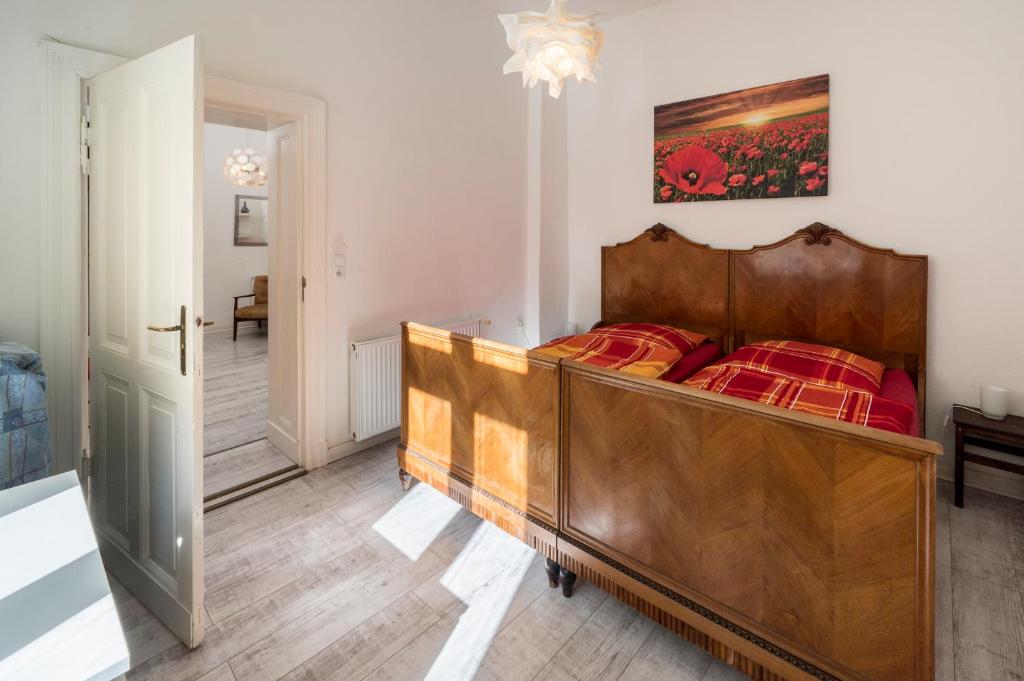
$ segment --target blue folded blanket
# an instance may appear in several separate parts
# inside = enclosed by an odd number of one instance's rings
[[[53,458],[45,395],[46,380],[39,354],[21,345],[0,342],[0,490],[52,475]]]

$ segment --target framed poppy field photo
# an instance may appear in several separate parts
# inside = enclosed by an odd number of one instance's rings
[[[828,195],[829,78],[827,74],[658,106],[654,110],[654,203],[666,203],[709,200],[773,198]]]

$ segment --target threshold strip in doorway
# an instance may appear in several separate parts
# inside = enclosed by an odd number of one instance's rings
[[[306,471],[294,463],[289,466],[269,473],[254,480],[231,487],[204,498],[203,512],[208,512],[225,505],[305,475]]]
[[[205,458],[210,457],[235,449],[260,442],[266,439],[266,436],[265,436],[252,440],[224,447],[215,451],[208,452],[204,452],[203,457]]]

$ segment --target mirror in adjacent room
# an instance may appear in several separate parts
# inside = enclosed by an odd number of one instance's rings
[[[268,225],[267,197],[258,196],[236,195],[235,200],[234,223],[234,246],[267,246]]]

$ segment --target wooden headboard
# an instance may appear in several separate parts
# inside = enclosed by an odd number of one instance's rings
[[[602,249],[602,323],[641,321],[671,324],[702,333],[721,342],[726,352],[756,341],[771,339],[802,340],[846,349],[908,372],[917,386],[922,420],[924,416],[926,350],[927,256],[901,254],[865,245],[826,225],[815,223],[775,243],[746,250],[722,250],[692,242],[658,223],[631,241]]]
[[[733,347],[771,338],[803,340],[844,348],[910,373],[915,380],[923,376],[926,345],[927,257],[902,255],[894,251],[870,247],[818,222],[776,243],[731,253],[733,267],[731,293]]]
[[[602,323],[640,322],[661,323],[696,331],[725,344],[729,338],[728,316],[729,304],[729,252],[690,241],[669,228],[659,223],[630,241],[602,248]]]

